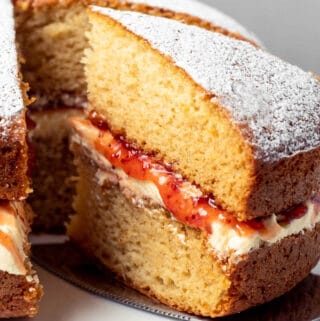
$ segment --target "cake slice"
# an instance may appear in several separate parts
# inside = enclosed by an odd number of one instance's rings
[[[307,275],[320,258],[320,207],[318,191],[319,169],[319,113],[320,85],[312,76],[248,44],[192,26],[162,18],[135,13],[93,7],[89,14],[92,29],[88,34],[90,45],[85,57],[90,102],[88,119],[72,119],[72,144],[79,175],[75,205],[76,213],[67,229],[71,239],[97,258],[127,284],[155,299],[180,310],[204,316],[215,317],[235,313],[270,300],[288,291]]]
[[[31,190],[28,175],[28,150],[26,140],[25,102],[27,102],[25,91],[27,86],[20,82],[18,59],[16,51],[13,12],[13,7],[10,0],[2,0],[0,4],[0,131],[0,254],[0,317],[11,317],[34,316],[38,310],[37,303],[43,293],[37,277],[31,266],[29,259],[30,245],[28,241],[29,226],[32,216],[31,212],[24,200]]]
[[[85,58],[90,102],[90,110],[94,110],[106,121],[113,133],[124,135],[128,141],[136,143],[147,152],[155,153],[166,162],[171,163],[174,170],[200,187],[203,192],[214,194],[216,203],[233,213],[241,220],[277,213],[306,200],[319,189],[320,151],[319,111],[320,97],[320,84],[313,76],[249,44],[195,27],[182,24],[166,19],[153,19],[149,16],[109,11],[97,8],[90,15],[95,22],[90,32],[91,46]],[[100,13],[110,12],[117,22]]]
[[[87,89],[82,60],[84,50],[88,45],[85,34],[89,27],[86,9],[88,4],[95,3],[121,10],[133,10],[166,17],[196,25],[225,34],[229,36],[259,44],[258,40],[254,36],[238,23],[213,8],[194,0],[166,0],[98,1],[74,1],[16,0],[16,20],[19,43],[26,61],[23,67],[24,78],[30,83],[33,95],[38,98],[32,108],[39,107],[29,114],[34,123],[34,127],[30,134],[30,139],[33,143],[36,151],[35,168],[33,179],[34,192],[29,201],[37,214],[33,228],[38,231],[64,232],[64,223],[72,210],[71,206],[74,187],[73,177],[75,172],[68,146],[69,129],[66,120],[69,116],[80,115],[87,104]],[[59,128],[59,134],[55,135],[56,128]]]
[[[5,199],[22,199],[26,197],[30,191],[30,182],[27,173],[27,148],[26,139],[25,104],[27,100],[25,92],[27,86],[21,83],[19,76],[18,58],[16,53],[14,23],[10,6],[6,0],[1,6],[0,15],[0,106],[0,151],[1,155],[0,160],[0,198]]]

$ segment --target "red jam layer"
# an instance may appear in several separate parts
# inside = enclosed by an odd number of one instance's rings
[[[135,148],[125,140],[124,136],[114,137],[108,129],[106,125],[103,121],[95,119],[91,122],[87,120],[74,118],[71,121],[78,133],[83,137],[116,168],[121,169],[129,176],[140,181],[151,182],[157,187],[163,201],[164,205],[175,217],[179,221],[189,226],[197,228],[211,233],[211,227],[213,222],[219,220],[225,224],[238,231],[240,235],[247,235],[257,231],[263,232],[264,226],[262,219],[254,219],[249,221],[243,222],[238,221],[235,217],[217,206],[212,196],[200,196],[202,197],[191,196],[184,191],[183,186],[186,182],[181,176],[175,174],[171,167],[160,162],[152,156],[146,154],[143,150]],[[301,205],[290,210],[283,214],[282,220],[285,224],[293,219],[302,217],[307,211],[307,206]]]

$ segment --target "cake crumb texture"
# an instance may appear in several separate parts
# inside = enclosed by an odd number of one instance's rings
[[[69,215],[73,214],[72,205],[72,201],[74,193],[75,177],[76,172],[73,162],[73,157],[69,148],[69,139],[70,127],[68,124],[68,118],[76,116],[81,117],[84,111],[80,108],[59,108],[61,109],[41,110],[33,110],[29,116],[36,125],[29,133],[30,140],[35,147],[36,145],[34,169],[32,178],[34,191],[27,200],[37,214],[33,223],[33,231],[40,232],[63,233],[65,230],[65,224],[68,220]]]
[[[122,10],[131,10],[150,14],[156,16],[162,16],[225,34],[225,35],[239,39],[259,43],[248,31],[229,17],[208,6],[192,0],[159,1],[155,0],[149,1],[95,0],[15,0],[18,41],[26,61],[23,67],[24,78],[30,83],[33,92],[38,97],[45,96],[51,105],[60,100],[62,95],[69,94],[80,96],[86,96],[86,83],[84,73],[84,67],[81,61],[83,54],[83,50],[89,46],[85,34],[89,27],[86,11],[87,6],[91,4]],[[61,50],[61,48],[68,48],[68,50]]]
[[[320,180],[320,140],[319,121],[320,85],[312,76],[248,44],[192,26],[181,24],[171,20],[134,13],[101,8],[90,13],[92,28],[89,34],[91,49],[87,50],[85,57],[90,107],[98,112],[110,127],[114,134],[121,134],[147,152],[155,153],[166,162],[172,164],[175,171],[200,187],[203,192],[213,194],[218,205],[233,213],[241,220],[278,213],[311,197],[312,193],[319,188]]]
[[[26,280],[26,276],[16,275],[12,275],[2,271],[0,271],[0,318],[22,317],[26,316],[30,317],[34,317],[38,312],[38,303],[42,295],[42,289],[38,282],[34,280],[30,282]]]
[[[72,217],[68,232],[72,240],[80,244],[90,255],[94,255],[108,268],[115,272],[124,283],[157,300],[179,310],[199,315],[215,317],[239,312],[248,308],[268,301],[288,291],[306,276],[319,259],[318,250],[320,243],[320,224],[315,229],[289,237],[275,244],[251,252],[245,256],[223,261],[217,259],[207,241],[207,234],[196,229],[189,228],[173,219],[170,213],[161,207],[151,205],[139,206],[127,197],[128,193],[120,189],[112,172],[103,168],[92,160],[91,151],[74,142],[72,148],[75,154],[78,171],[80,176],[77,188],[78,193],[75,202],[76,215]],[[103,182],[101,172],[108,178]]]

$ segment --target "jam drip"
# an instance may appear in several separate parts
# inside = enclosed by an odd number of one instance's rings
[[[211,227],[213,222],[220,221],[234,229],[241,235],[249,235],[257,231],[263,232],[264,228],[263,219],[255,219],[243,222],[238,221],[235,217],[219,207],[215,204],[214,197],[209,195],[193,196],[185,191],[186,184],[190,184],[179,175],[176,174],[170,166],[158,161],[153,156],[147,155],[145,151],[134,147],[126,141],[124,136],[120,136],[114,137],[110,132],[106,123],[98,117],[96,113],[92,113],[90,118],[91,122],[83,119],[74,119],[73,122],[78,131],[82,132],[98,152],[102,154],[115,168],[121,169],[129,176],[140,181],[149,182],[153,183],[157,188],[163,201],[165,208],[171,212],[177,220],[189,226],[197,228],[211,233]],[[307,211],[306,206],[298,206],[283,215],[289,221],[295,218],[302,217]]]

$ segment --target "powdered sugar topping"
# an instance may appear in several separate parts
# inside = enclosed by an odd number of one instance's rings
[[[127,29],[147,40],[151,46],[172,59],[176,65],[185,70],[193,79],[197,83],[214,96],[213,100],[218,102],[229,114],[234,123],[238,125],[244,136],[252,147],[257,159],[263,158],[265,162],[274,162],[281,158],[291,156],[320,146],[320,84],[314,77],[300,69],[285,62],[245,42],[237,40],[193,26],[189,26],[172,20],[129,12],[116,11],[93,6],[93,10],[109,16],[123,24]]]
[[[15,36],[13,12],[13,6],[10,0],[1,0],[0,3],[0,125],[4,130],[7,126],[10,120],[6,119],[16,114],[24,108],[24,105],[18,75],[18,66],[15,40]]]
[[[165,9],[198,17],[211,23],[214,25],[221,27],[231,32],[240,34],[246,38],[258,43],[260,42],[256,37],[233,19],[214,8],[198,1],[194,0],[131,0],[128,2],[135,3],[144,4],[159,8]]]

